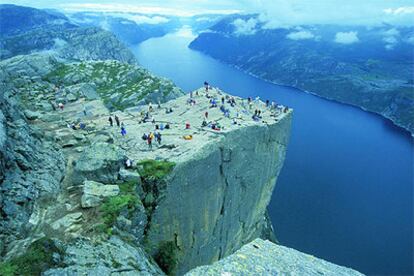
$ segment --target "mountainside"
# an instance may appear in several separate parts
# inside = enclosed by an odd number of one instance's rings
[[[411,28],[389,26],[371,27],[320,25],[270,29],[254,15],[248,16],[229,16],[198,36],[189,47],[203,52],[260,78],[280,84],[296,87],[323,97],[359,106],[367,110],[381,114],[413,133],[414,129],[414,96],[413,65],[414,55],[412,50],[414,38],[414,33]]]
[[[2,27],[2,33],[0,43],[0,60],[9,58],[18,55],[24,55],[41,51],[51,51],[56,55],[64,59],[81,60],[103,60],[112,59],[130,63],[136,63],[135,58],[128,48],[127,48],[111,33],[95,27],[80,27],[75,25],[62,15],[51,14],[41,10],[11,5],[0,5],[0,24]],[[18,18],[24,16],[26,23],[22,25],[10,15],[14,15]]]
[[[133,13],[124,13],[116,14],[92,12],[79,12],[77,13],[69,14],[71,21],[81,26],[94,26],[102,28],[111,32],[116,35],[119,40],[129,45],[134,45],[153,37],[159,37],[173,31],[179,27],[180,23],[176,17],[169,17],[153,14],[155,15],[148,15]]]
[[[266,210],[285,158],[290,132],[293,110],[282,105],[271,106],[259,100],[250,101],[227,94],[217,88],[201,88],[187,95],[170,81],[153,75],[130,59],[130,53],[111,35],[98,29],[72,27],[63,29],[53,24],[47,28],[37,28],[10,36],[5,39],[28,38],[22,45],[31,45],[17,55],[0,61],[0,275],[10,276],[21,275],[181,275],[196,267],[224,259],[213,267],[219,266],[243,252],[263,245],[265,258],[256,258],[255,253],[247,254],[248,264],[256,263],[255,268],[273,268],[272,256],[279,257],[280,247],[257,239],[272,239],[273,232]],[[284,260],[291,270],[306,273],[330,271],[357,273],[352,270],[339,267],[295,251]],[[53,39],[65,39],[67,47],[50,50],[44,42]],[[293,268],[295,261],[302,263]],[[12,49],[19,52],[20,45]]]

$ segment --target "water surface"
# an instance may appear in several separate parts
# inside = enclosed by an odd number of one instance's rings
[[[278,239],[282,244],[342,265],[348,266],[368,274],[413,274],[413,141],[409,134],[378,115],[365,112],[357,108],[322,99],[295,89],[276,85],[257,79],[187,47],[193,37],[187,29],[177,33],[148,40],[133,48],[140,64],[157,74],[171,79],[184,90],[189,91],[200,87],[205,80],[229,93],[244,97],[256,96],[287,105],[294,108],[294,117],[291,138],[284,167],[279,178],[269,207],[269,211]]]

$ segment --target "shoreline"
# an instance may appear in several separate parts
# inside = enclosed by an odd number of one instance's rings
[[[274,81],[260,77],[257,75],[244,69],[237,65],[223,61],[212,56],[203,51],[197,49],[191,48],[189,44],[188,47],[191,49],[200,52],[220,62],[238,70],[250,76],[259,80],[264,81],[268,83],[284,87],[296,89],[301,92],[303,92],[320,98],[325,100],[332,101],[337,103],[354,107],[366,112],[379,116],[387,121],[391,122],[395,126],[402,130],[402,131],[408,133],[414,139],[414,132],[411,132],[406,126],[399,124],[394,120],[388,116],[384,114],[377,112],[369,110],[362,106],[350,103],[345,102],[335,99],[323,96],[311,91],[306,90],[290,85],[278,83]]]

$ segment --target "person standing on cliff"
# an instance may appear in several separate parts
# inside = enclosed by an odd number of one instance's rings
[[[205,119],[208,119],[208,111],[206,111],[204,115],[205,115]]]
[[[126,130],[124,125],[122,122],[121,129],[121,135],[124,136],[126,135]]]
[[[153,150],[152,149],[152,140],[154,136],[152,132],[151,131],[147,137],[147,141],[149,149]]]
[[[111,128],[113,125],[113,120],[111,116],[110,115],[108,120],[110,125]]]
[[[119,126],[120,128],[120,121],[118,116],[116,114],[115,116],[115,120],[118,128]]]

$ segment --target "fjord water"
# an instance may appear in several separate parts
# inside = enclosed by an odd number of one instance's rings
[[[357,108],[322,99],[295,89],[272,84],[255,78],[187,47],[193,38],[190,31],[184,29],[177,33],[148,40],[133,48],[140,64],[154,73],[171,79],[184,90],[189,91],[200,87],[205,80],[229,93],[244,97],[254,97],[259,96],[294,108],[294,117],[290,142],[284,167],[279,178],[269,207],[269,211],[277,237],[281,244],[306,252],[338,264],[348,266],[367,274],[413,274],[413,140],[409,134],[377,115],[365,112]]]

